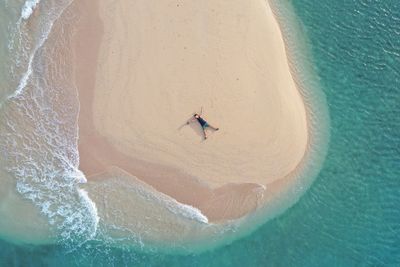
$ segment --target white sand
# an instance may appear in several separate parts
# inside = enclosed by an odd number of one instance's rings
[[[103,172],[110,166],[117,166],[180,201],[200,208],[204,214],[217,220],[240,217],[259,206],[261,187],[255,184],[267,185],[287,177],[300,162],[307,148],[308,137],[305,107],[290,73],[281,32],[270,8],[268,2],[259,0],[205,1],[106,0],[99,3],[99,12],[104,28],[98,55],[95,82],[91,84],[81,79],[79,90],[82,110],[80,116],[80,137],[81,167],[88,176]],[[209,138],[204,142],[199,125],[194,123],[187,127],[185,123],[202,106],[204,110],[203,116],[209,123],[221,129],[216,132],[210,131]],[[95,48],[83,44],[79,49],[83,49],[88,57],[94,57]],[[97,29],[100,36],[102,31]]]

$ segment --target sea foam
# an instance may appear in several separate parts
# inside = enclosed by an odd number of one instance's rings
[[[168,199],[170,200],[164,200],[167,209],[176,214],[183,217],[203,223],[208,223],[208,218],[198,209],[192,206],[180,203],[177,201],[173,199]]]
[[[198,209],[190,205],[184,204],[179,202],[173,198],[158,191],[152,187],[143,182],[134,176],[117,167],[110,168],[109,176],[107,186],[112,187],[118,185],[122,185],[125,187],[130,187],[131,193],[135,193],[139,197],[146,200],[156,204],[160,207],[164,208],[173,214],[182,218],[182,219],[189,220],[205,224],[208,224],[208,218]],[[128,177],[131,179],[127,182]]]
[[[79,106],[74,86],[66,75],[67,62],[49,62],[49,58],[56,58],[58,50],[52,48],[65,43],[56,43],[60,41],[67,42],[68,35],[52,38],[57,41],[46,48],[49,37],[54,29],[55,22],[61,15],[72,1],[68,0],[61,0],[56,2],[50,1],[41,3],[43,11],[37,16],[31,18],[28,26],[26,21],[40,1],[26,1],[21,12],[21,17],[12,28],[13,33],[9,42],[9,53],[15,55],[11,70],[10,77],[15,77],[14,81],[15,87],[0,106],[0,126],[2,137],[0,141],[0,160],[5,162],[5,170],[15,178],[17,191],[26,199],[32,201],[47,218],[50,224],[62,243],[75,242],[83,242],[94,237],[97,230],[99,219],[95,204],[84,190],[79,188],[79,184],[87,182],[84,174],[78,169],[79,161],[79,155],[77,147],[78,136],[77,117]]]
[[[65,9],[72,1],[63,1],[66,3],[60,3],[56,8],[52,7],[51,12],[39,18],[37,33],[29,32],[23,20],[27,20],[29,18],[37,4],[39,4],[40,0],[35,0],[31,1],[27,0],[22,8],[21,14],[21,18],[17,21],[10,38],[8,47],[10,51],[16,54],[15,59],[16,66],[17,68],[22,64],[21,68],[25,68],[16,88],[7,98],[11,98],[15,97],[22,92],[22,91],[27,85],[29,79],[32,73],[32,66],[35,55],[36,56],[37,52],[43,45],[46,41],[53,27],[54,22],[59,18]],[[11,66],[12,70],[16,69],[15,67]],[[19,45],[15,46],[15,41]]]
[[[39,4],[40,0],[27,0],[24,4],[23,8],[22,6],[21,17],[22,19],[27,20],[32,14],[37,5]]]

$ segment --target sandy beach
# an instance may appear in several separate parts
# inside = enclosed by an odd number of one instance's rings
[[[181,203],[196,207],[213,223],[241,217],[254,210],[277,194],[291,182],[291,174],[301,162],[307,150],[308,138],[306,111],[301,95],[291,75],[282,36],[277,22],[267,1],[253,0],[249,1],[235,0],[228,3],[223,1],[118,1],[104,0],[96,6],[87,0],[78,3],[81,14],[78,30],[75,36],[76,83],[78,88],[80,105],[79,122],[79,138],[80,168],[89,180],[104,179],[108,172],[116,167],[135,177],[158,192],[171,197]],[[200,112],[202,107],[205,120],[219,128],[219,131],[209,131],[209,138],[204,141],[200,127],[197,123],[185,124],[194,112]]]

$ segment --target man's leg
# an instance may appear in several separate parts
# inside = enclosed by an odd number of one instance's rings
[[[214,127],[210,125],[208,125],[208,127],[215,131],[218,131],[220,129],[215,127]]]

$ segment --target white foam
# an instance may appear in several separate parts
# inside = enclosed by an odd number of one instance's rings
[[[141,196],[146,198],[150,200],[157,201],[158,205],[163,206],[168,210],[174,214],[187,219],[198,222],[208,224],[208,218],[198,209],[192,206],[181,203],[169,196],[157,191],[153,187],[148,188],[148,185],[144,185],[140,180],[135,177],[136,182],[134,190],[140,194]]]
[[[17,89],[6,99],[9,99],[17,97],[27,85],[29,79],[32,73],[32,64],[34,56],[36,51],[30,56],[27,70],[23,75],[17,87]],[[43,42],[44,44],[44,41]]]
[[[86,177],[85,176],[82,171],[81,171],[78,169],[76,169],[76,173],[75,180],[76,178],[76,183],[86,183],[87,181]]]
[[[96,205],[90,198],[88,195],[88,192],[83,189],[78,189],[79,194],[80,196],[84,201],[84,203],[87,203],[87,207],[91,216],[89,217],[94,218],[94,221],[92,227],[93,228],[91,232],[90,230],[91,235],[89,237],[90,239],[94,237],[96,234],[99,222],[100,219],[98,215],[98,211]]]
[[[22,8],[21,14],[21,18],[25,20],[29,19],[29,18],[32,14],[37,5],[39,4],[40,0],[27,0]]]
[[[42,82],[43,72],[35,67],[46,69],[50,66],[43,67],[41,58],[37,57],[48,38],[56,21],[71,2],[70,0],[60,1],[54,3],[46,2],[42,5],[50,5],[48,9],[37,17],[38,23],[36,28],[28,28],[24,20],[28,19],[40,1],[26,1],[22,10],[21,16],[16,25],[15,31],[16,43],[9,43],[10,53],[16,54],[15,67],[22,74],[14,91],[6,99],[9,109],[2,110],[4,116],[0,118],[0,127],[2,131],[2,139],[0,139],[0,150],[5,152],[7,171],[15,177],[17,191],[25,198],[31,200],[48,219],[50,224],[54,226],[61,239],[81,242],[93,238],[97,230],[99,219],[96,206],[85,191],[79,188],[77,184],[86,183],[86,178],[82,172],[78,170],[79,158],[77,147],[77,117],[72,114],[67,115],[61,110],[53,110],[52,105],[55,95],[67,94],[68,83],[57,84],[50,81]],[[75,103],[66,103],[67,106]]]
[[[165,200],[167,209],[177,215],[183,216],[183,217],[203,223],[208,223],[208,218],[198,209],[192,206],[180,203],[174,199],[169,199],[171,200]]]
[[[107,181],[104,186],[108,189],[112,188],[117,185],[121,186],[125,188],[129,188],[130,192],[131,192],[145,200],[150,202],[155,203],[160,207],[164,208],[170,212],[184,219],[198,222],[204,224],[208,224],[208,218],[198,209],[190,205],[184,204],[179,202],[173,198],[163,193],[158,191],[151,186],[141,181],[141,180],[119,168],[114,166],[109,169],[109,173],[110,177],[108,177]],[[129,181],[125,180],[129,178]]]
[[[11,71],[25,61],[20,58],[26,56],[28,57],[26,68],[22,75],[16,88],[6,99],[6,101],[16,97],[21,94],[21,93],[27,85],[31,76],[33,71],[32,66],[36,54],[46,41],[53,27],[54,22],[58,19],[66,8],[71,4],[72,0],[67,0],[56,9],[54,8],[47,14],[41,18],[41,23],[39,23],[40,31],[39,29],[40,34],[34,44],[32,48],[30,48],[31,45],[25,35],[31,35],[31,32],[25,32],[23,20],[28,19],[37,5],[39,4],[40,0],[26,0],[22,9],[20,19],[17,21],[8,44],[9,53],[16,54],[15,62],[16,66],[10,66]],[[17,42],[20,47],[20,51],[15,45],[15,40],[17,33],[19,37]],[[0,102],[0,107],[1,107],[4,102]]]
[[[35,56],[37,52],[43,45],[47,39],[50,33],[53,26],[54,22],[49,22],[48,27],[49,28],[45,29],[39,40],[29,57],[29,61],[28,62],[26,71],[23,74],[16,89],[12,94],[7,97],[7,100],[14,98],[21,94],[21,93],[27,85],[30,77],[31,77],[33,71],[32,68],[33,61]]]

